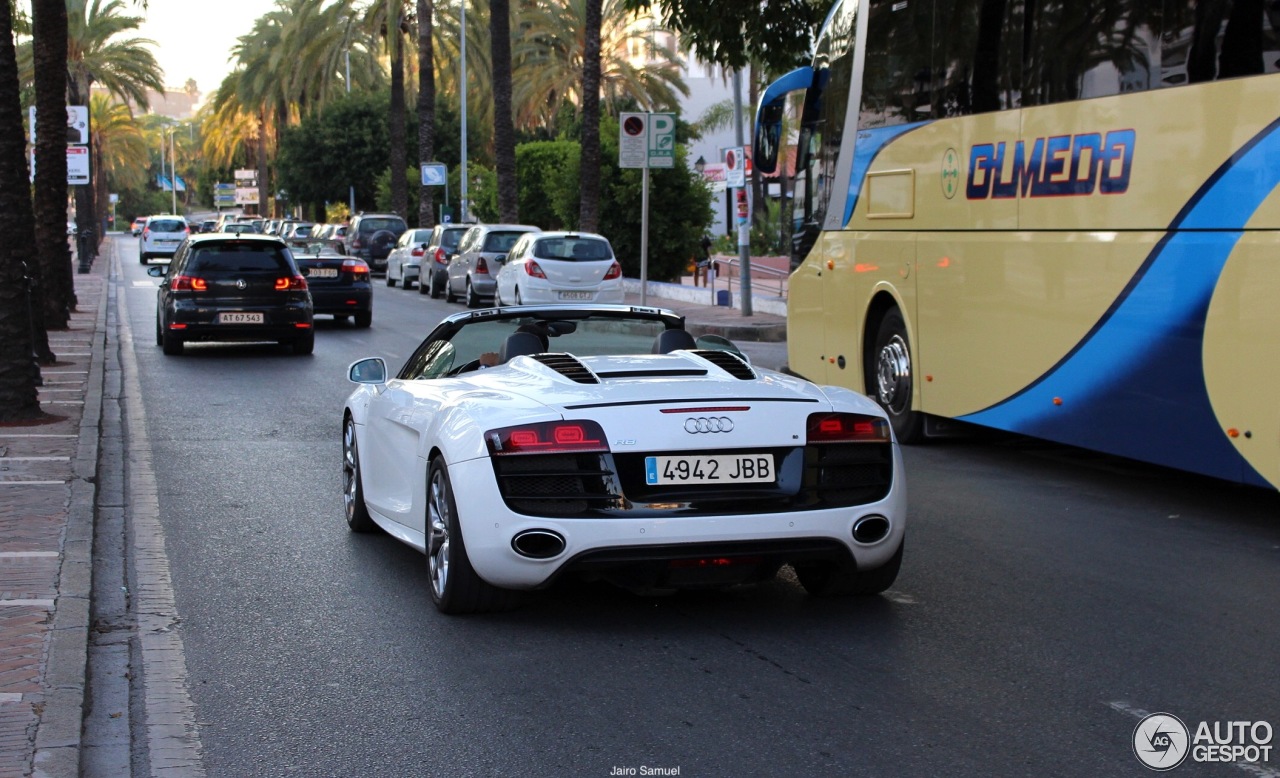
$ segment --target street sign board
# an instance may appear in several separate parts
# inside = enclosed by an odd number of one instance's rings
[[[234,173],[234,177],[237,182],[248,180],[256,180],[257,175],[255,170],[249,169],[237,169]]]
[[[676,125],[674,113],[649,113],[649,120],[647,164],[651,168],[670,168],[674,166],[675,156],[675,129]]]
[[[67,146],[67,185],[87,185],[90,181],[89,151],[87,146]]]
[[[239,205],[256,205],[259,201],[257,187],[236,187],[235,194],[234,204]]]
[[[745,186],[745,161],[743,153],[743,147],[731,147],[724,150],[724,161],[726,176],[726,186],[733,188],[741,188]]]
[[[648,156],[648,133],[649,113],[621,113],[620,118],[619,157],[619,167],[624,168],[646,168]]]
[[[75,145],[84,145],[88,143],[89,137],[89,116],[87,106],[66,106],[67,136],[67,143]],[[36,141],[36,106],[29,106],[29,133],[30,143],[34,145]]]
[[[447,181],[447,168],[445,164],[441,163],[421,163],[421,184],[424,186],[445,186]]]
[[[702,175],[704,180],[708,185],[712,192],[723,192],[726,188],[726,172],[724,163],[707,163],[704,168]]]

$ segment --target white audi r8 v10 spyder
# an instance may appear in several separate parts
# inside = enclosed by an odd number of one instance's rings
[[[353,532],[381,529],[427,555],[431,599],[446,614],[511,608],[523,591],[540,589],[567,575],[603,579],[640,592],[729,585],[769,579],[788,563],[805,589],[816,595],[881,593],[895,581],[902,560],[906,501],[900,452],[881,408],[860,394],[754,367],[729,341],[709,335],[695,341],[671,311],[644,307],[598,305],[501,308],[464,312],[442,320],[395,375],[379,357],[352,363],[348,377],[357,384],[343,410],[343,470],[346,519]]]

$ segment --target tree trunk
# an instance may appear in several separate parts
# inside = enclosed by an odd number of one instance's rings
[[[36,147],[37,164],[34,185],[34,207],[35,255],[29,263],[29,272],[39,293],[34,297],[32,334],[36,356],[42,365],[53,365],[57,360],[48,342],[47,328],[66,329],[74,303],[74,282],[65,224],[67,220],[66,101],[67,14],[65,4],[59,0],[37,0],[33,5],[33,61],[35,72],[37,124]]]
[[[510,12],[509,0],[492,0],[490,7],[491,64],[494,107],[494,138],[499,220],[506,223],[518,223],[518,191],[515,155],[515,135],[512,111]]]
[[[417,101],[418,123],[418,147],[420,164],[434,161],[435,113],[436,92],[434,79],[433,24],[434,0],[417,0],[419,80],[419,89]],[[436,222],[434,208],[433,187],[421,186],[419,204],[418,227],[432,227]]]
[[[597,233],[599,218],[600,180],[600,138],[599,134],[600,108],[602,0],[586,0],[582,86],[582,121],[580,167],[580,211],[578,230]]]
[[[265,218],[279,215],[271,209],[270,189],[268,185],[267,130],[267,109],[263,106],[259,112],[259,125],[256,137],[256,162],[258,193],[258,199],[257,214]]]
[[[97,254],[97,246],[102,237],[98,224],[99,220],[93,190],[90,185],[76,185],[73,189],[76,207],[78,228],[95,230],[93,238],[86,242],[91,261]],[[66,101],[73,105],[89,105],[92,81],[80,83],[73,79],[68,79]],[[66,181],[65,158],[65,136],[59,153],[63,155],[63,175],[62,179],[64,186]],[[97,170],[91,170],[91,175],[97,175]],[[65,126],[65,112],[61,123]],[[68,283],[72,283],[69,278]]]
[[[406,116],[403,45],[399,38],[400,32],[399,17],[394,24],[388,23],[388,36],[397,36],[391,59],[391,92],[388,119],[391,210],[408,221],[408,198],[405,174],[407,167],[406,134]],[[399,13],[401,3],[397,2],[395,10]]]
[[[17,63],[13,39],[12,9],[8,2],[0,2],[0,230],[6,237],[0,244],[0,421],[30,420],[42,417],[37,388],[40,381],[39,368],[33,355],[32,322],[29,315],[28,294],[25,286],[23,265],[35,240],[33,226],[34,214],[30,200]]]

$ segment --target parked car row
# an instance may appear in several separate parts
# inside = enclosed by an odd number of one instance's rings
[[[372,291],[369,266],[362,260],[340,254],[322,241],[291,248],[281,237],[248,232],[228,231],[185,237],[175,248],[169,266],[149,268],[148,274],[163,279],[158,290],[156,317],[156,341],[166,355],[181,355],[186,343],[194,341],[275,341],[291,347],[295,354],[311,354],[314,348],[314,314],[331,314],[337,321],[353,319],[356,327],[369,327],[372,322]],[[163,218],[153,216],[151,225]]]
[[[387,286],[409,289],[416,283],[420,293],[452,302],[462,298],[468,307],[477,308],[490,301],[500,305],[587,303],[623,303],[622,269],[608,240],[599,234],[568,231],[544,232],[530,225],[488,224],[484,225],[438,225],[432,229],[405,229],[388,255],[385,268]]]

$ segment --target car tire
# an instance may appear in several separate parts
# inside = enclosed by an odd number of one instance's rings
[[[149,255],[145,253],[140,253],[140,264],[145,265],[149,265]]]
[[[356,313],[354,316],[355,327],[360,328],[367,328],[371,326],[372,320],[372,311],[362,311]]]
[[[473,309],[481,307],[481,298],[476,294],[469,279],[466,288],[466,307]]]
[[[462,614],[507,610],[519,604],[521,593],[492,586],[479,577],[470,564],[460,528],[458,513],[446,466],[440,456],[431,461],[428,473],[427,490],[427,552],[430,596],[437,609],[446,614]]]
[[[867,394],[883,408],[888,415],[898,442],[906,444],[919,442],[922,438],[923,426],[923,414],[912,410],[914,363],[903,317],[899,309],[895,307],[885,312],[876,330],[875,338],[865,357],[864,375]]]
[[[358,447],[354,422],[349,416],[344,423],[343,440],[343,497],[346,521],[350,531],[364,533],[375,531],[379,527],[372,519],[365,504],[361,479]]]
[[[396,287],[396,281],[391,275],[388,266],[386,274],[386,285],[389,287]]]
[[[161,344],[163,353],[168,356],[175,356],[182,355],[184,350],[184,342],[182,338],[174,332],[170,330],[163,330],[161,337]]]
[[[302,356],[311,355],[314,351],[315,340],[314,331],[309,331],[306,335],[292,340],[290,344],[294,355]]]
[[[459,298],[453,293],[450,280],[446,278],[444,292],[445,301],[448,303],[453,303]]]
[[[515,290],[515,299],[514,306],[520,306],[523,304],[520,292],[517,286]]]
[[[424,296],[429,295],[433,297],[437,296],[434,290],[434,277],[424,284],[420,274],[418,281],[418,290],[419,294]]]
[[[905,538],[899,545],[893,556],[884,564],[874,569],[859,571],[855,562],[851,559],[843,563],[813,563],[793,565],[797,578],[808,593],[815,596],[877,595],[890,588],[896,580],[901,567]]]
[[[155,334],[156,346],[163,346],[163,330],[161,324],[161,318],[157,313],[156,319]]]

